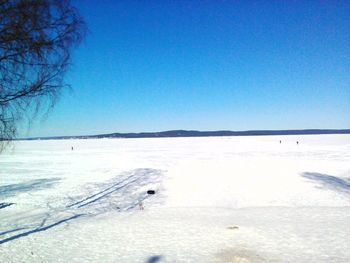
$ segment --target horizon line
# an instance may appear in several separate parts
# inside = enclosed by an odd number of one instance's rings
[[[155,138],[178,137],[202,137],[217,136],[215,137],[224,136],[257,136],[280,135],[300,135],[343,134],[350,134],[350,129],[279,129],[247,130],[236,131],[230,130],[213,130],[209,131],[193,130],[178,129],[176,130],[170,130],[154,132],[117,132],[96,134],[84,135],[68,135],[46,136],[41,136],[18,138],[14,140],[37,140],[44,139],[42,140],[57,139],[87,139],[110,138]]]

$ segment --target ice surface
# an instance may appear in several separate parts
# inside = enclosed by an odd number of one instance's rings
[[[11,149],[0,155],[0,262],[269,262],[350,262],[350,135],[306,135],[300,136],[207,137],[201,138],[114,139],[27,141],[16,142]],[[149,189],[156,190],[155,196],[146,194]],[[145,210],[138,210],[141,202]]]

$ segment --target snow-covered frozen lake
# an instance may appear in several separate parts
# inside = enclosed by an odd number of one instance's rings
[[[299,135],[292,136],[211,137],[195,138],[119,139],[28,141],[17,142],[0,155],[0,262],[244,262],[350,262],[350,135]],[[147,194],[147,190],[156,190],[154,195]],[[140,202],[145,210],[139,210]]]

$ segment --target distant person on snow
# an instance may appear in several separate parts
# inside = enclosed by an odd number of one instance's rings
[[[139,203],[139,210],[144,210],[144,206],[141,200]]]
[[[299,142],[299,141],[296,142],[298,146]]]
[[[73,145],[71,148],[72,152],[73,150]]]

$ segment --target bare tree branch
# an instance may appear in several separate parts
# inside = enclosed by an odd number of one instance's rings
[[[69,0],[0,0],[0,146],[16,137],[16,128],[19,121],[24,117],[53,106],[61,90],[68,86],[64,81],[64,76],[70,61],[71,50],[79,44],[84,36],[85,30],[85,24],[75,8],[71,4]]]

